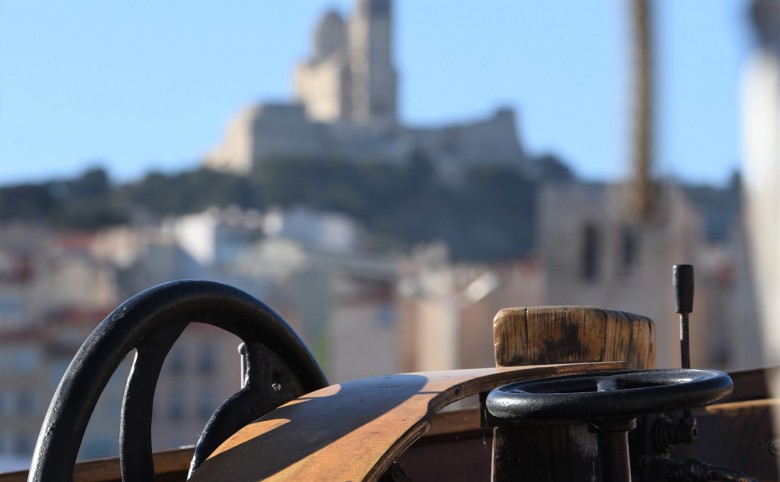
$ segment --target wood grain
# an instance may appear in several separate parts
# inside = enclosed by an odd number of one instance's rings
[[[191,481],[320,480],[341,480],[345,481],[376,480],[393,460],[430,428],[432,415],[451,402],[515,381],[561,374],[624,368],[624,363],[599,363],[507,368],[493,368],[391,375],[353,381],[325,388],[290,402],[249,425],[227,440],[196,472]]]
[[[693,458],[714,464],[738,469],[762,482],[780,482],[780,436],[773,432],[773,414],[780,413],[780,398],[765,399],[717,404],[694,411],[700,436],[696,443],[678,445],[672,452],[673,457],[679,459]]]
[[[436,436],[445,435],[460,434],[472,431],[480,431],[484,430],[480,422],[480,415],[478,407],[474,408],[455,410],[438,413],[432,417],[430,430],[426,433],[424,439],[427,439]]]
[[[494,339],[496,367],[535,365],[550,363],[577,363],[581,362],[626,361],[631,368],[655,368],[655,330],[653,321],[643,316],[617,311],[586,307],[565,306],[561,307],[529,307],[501,309],[494,318]]]
[[[655,364],[655,338],[654,323],[646,317],[624,312],[587,307],[563,306],[549,307],[507,308],[498,312],[494,318],[494,338],[496,366],[500,367],[564,363],[623,361],[630,368],[653,368]],[[522,472],[527,479],[566,482],[573,480],[596,480],[599,460],[596,439],[583,422],[578,424],[517,427],[495,427],[493,439],[493,467],[492,478],[494,482],[515,480],[517,474]]]
[[[157,481],[170,480],[185,480],[194,449],[192,446],[183,448],[154,452],[153,457]],[[73,475],[74,482],[99,482],[120,481],[120,473],[119,458],[109,458],[83,461],[76,464]],[[19,471],[11,473],[0,474],[0,482],[26,482],[28,471]]]
[[[767,367],[762,368],[729,372],[734,384],[734,392],[723,400],[720,403],[772,398],[771,397],[767,381],[780,378],[780,367]]]

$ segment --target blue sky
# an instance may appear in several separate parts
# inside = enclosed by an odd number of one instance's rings
[[[72,175],[92,165],[105,165],[116,180],[132,179],[151,169],[170,171],[194,167],[202,156],[218,143],[230,118],[251,101],[290,99],[292,65],[308,54],[312,29],[319,15],[330,6],[349,13],[352,1],[282,0],[215,2],[185,0],[118,2],[0,0],[0,184]],[[564,157],[580,175],[592,179],[618,179],[627,172],[630,99],[628,4],[625,0],[472,1],[396,0],[396,60],[401,76],[401,115],[408,123],[432,125],[487,115],[499,105],[517,108],[521,141],[530,153],[552,152]],[[740,74],[751,48],[744,1],[660,0],[655,2],[658,88],[657,174],[693,181],[723,183],[738,165],[740,156],[739,96]]]

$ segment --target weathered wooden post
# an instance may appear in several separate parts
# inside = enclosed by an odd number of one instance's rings
[[[502,309],[494,318],[495,364],[499,367],[565,363],[615,361],[626,361],[629,368],[655,368],[655,329],[653,321],[646,317],[623,312],[586,307],[530,307]],[[533,425],[518,427],[495,427],[494,431],[492,472],[494,481],[520,480],[568,482],[574,480],[598,481],[598,452],[596,438],[583,423],[574,425]]]

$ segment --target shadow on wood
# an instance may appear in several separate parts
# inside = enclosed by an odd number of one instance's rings
[[[550,365],[534,367],[474,369],[384,376],[352,381],[322,389],[290,402],[249,425],[227,440],[199,469],[191,480],[228,481],[269,480],[375,480],[401,453],[430,428],[433,415],[445,406],[460,399],[515,381],[561,374],[624,368],[624,363]]]

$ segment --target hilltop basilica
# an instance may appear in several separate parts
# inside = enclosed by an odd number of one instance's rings
[[[394,60],[393,43],[393,13],[391,0],[355,0],[355,10],[351,18],[345,18],[337,11],[329,11],[320,20],[314,32],[312,55],[296,66],[294,77],[294,103],[261,103],[248,108],[231,121],[221,146],[206,156],[205,163],[210,168],[246,174],[258,163],[268,159],[303,158],[335,158],[355,160],[369,159],[400,163],[415,154],[421,154],[432,160],[441,173],[457,172],[471,165],[483,163],[523,166],[526,159],[518,138],[514,110],[501,108],[488,118],[434,128],[422,128],[405,125],[398,117],[398,75]]]

